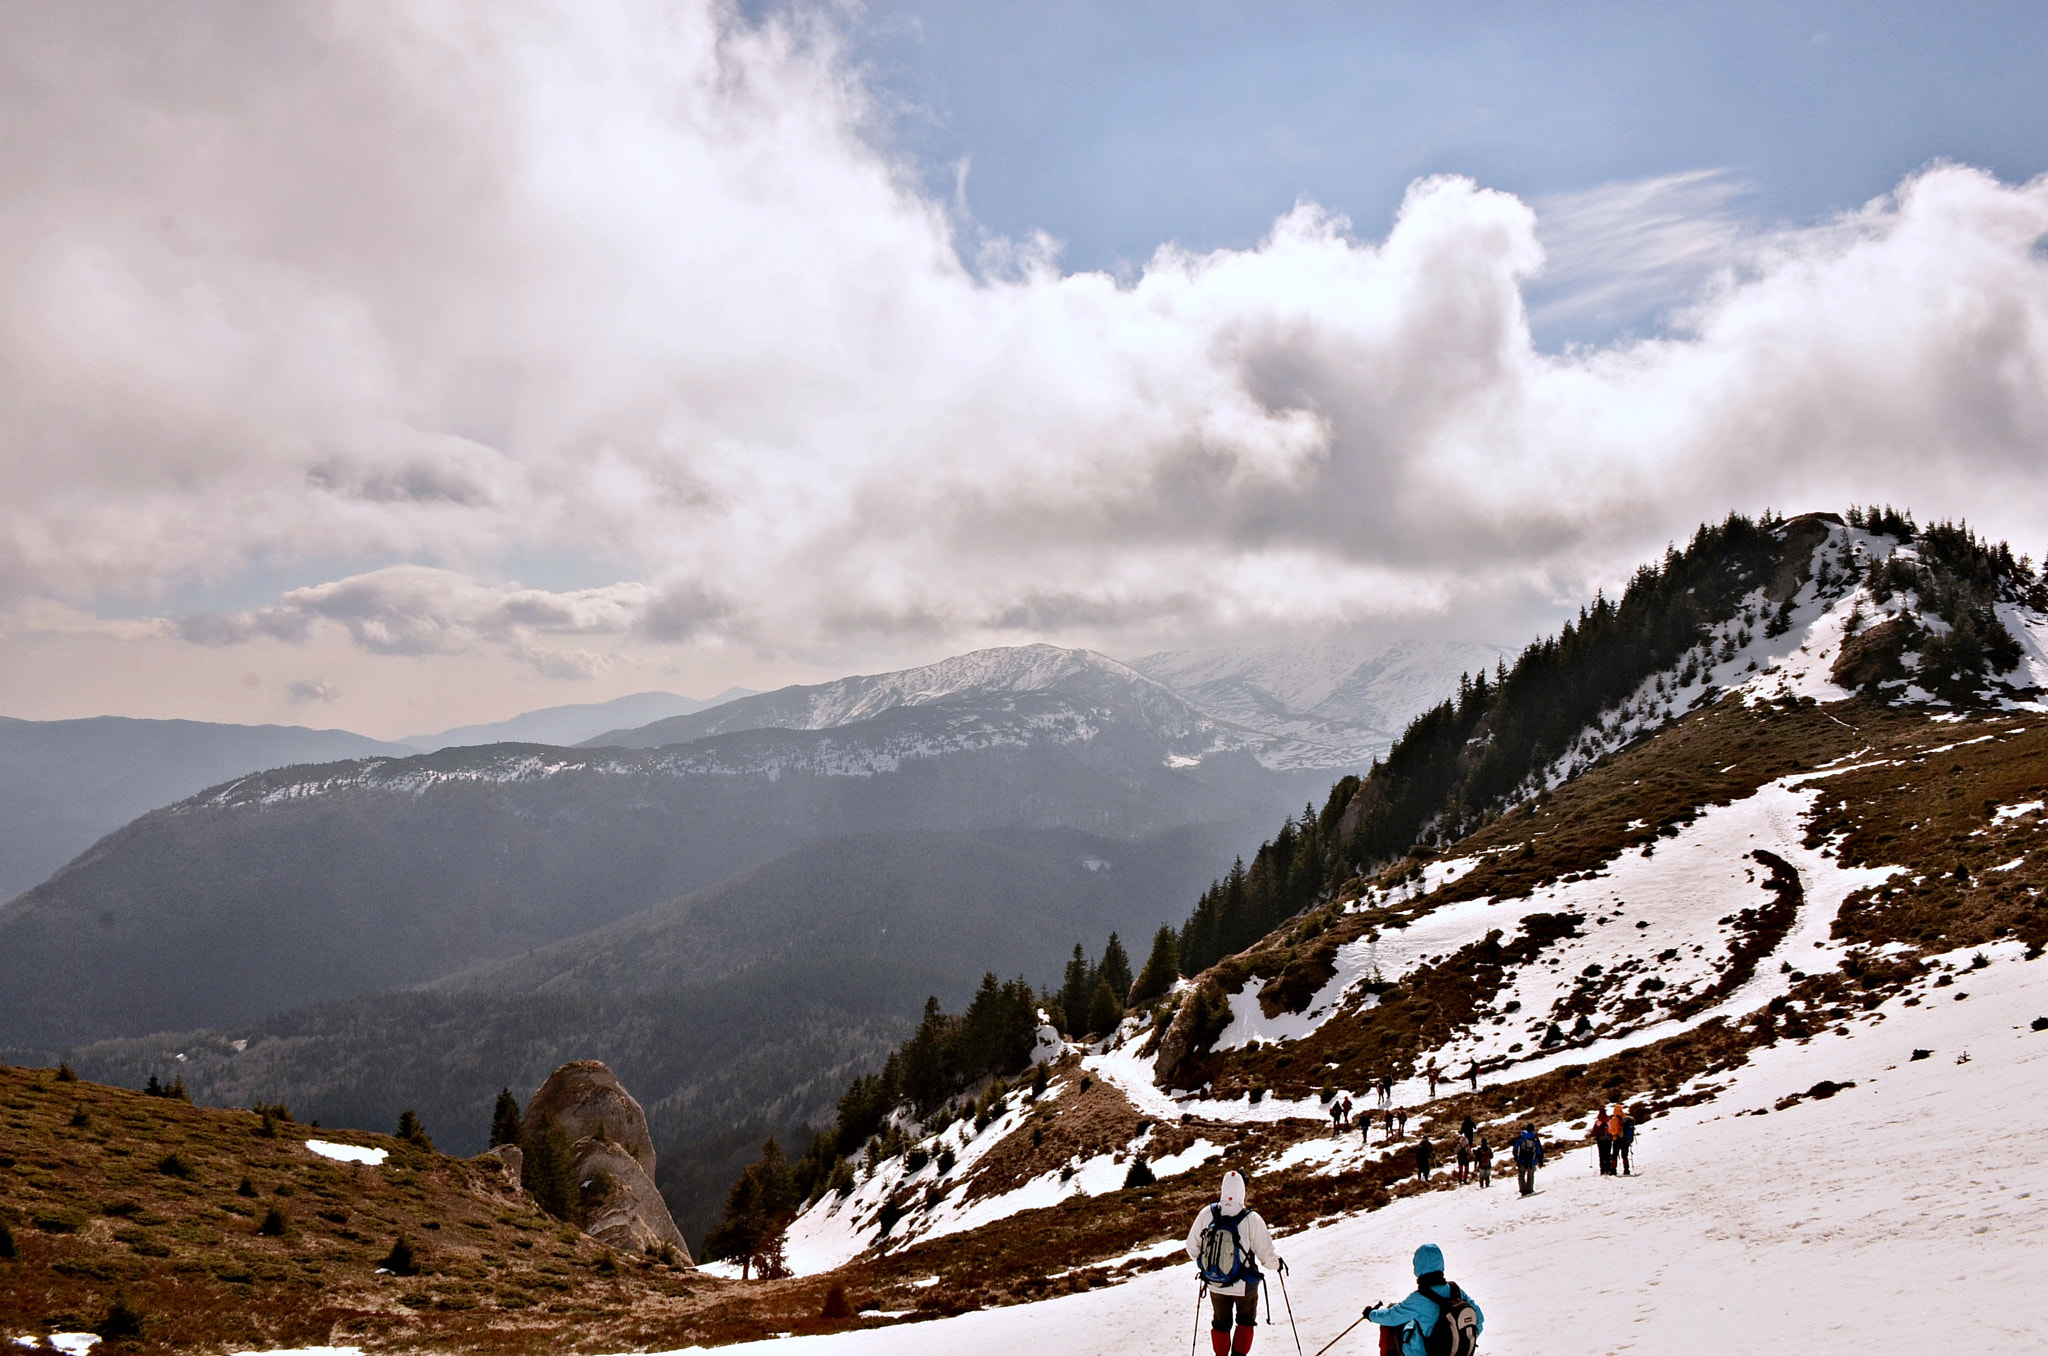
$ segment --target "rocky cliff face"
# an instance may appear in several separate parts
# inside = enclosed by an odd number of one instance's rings
[[[574,1166],[585,1233],[622,1251],[668,1253],[690,1260],[688,1247],[654,1184],[655,1156],[643,1109],[602,1061],[586,1060],[562,1065],[536,1092],[524,1112],[522,1135],[534,1139],[551,1120],[573,1140]]]
[[[522,1132],[532,1137],[549,1118],[560,1125],[572,1141],[592,1139],[614,1143],[635,1159],[650,1178],[654,1172],[655,1156],[643,1109],[603,1062],[583,1059],[560,1066],[538,1089],[524,1112]]]
[[[633,1154],[615,1142],[588,1137],[575,1142],[575,1170],[579,1186],[585,1233],[625,1252],[675,1256],[686,1262],[691,1260],[688,1247],[650,1176]]]

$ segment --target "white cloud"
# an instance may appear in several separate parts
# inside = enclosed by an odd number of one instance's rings
[[[1733,227],[1727,176],[1687,175],[1549,204],[1554,232],[1529,205],[1454,177],[1419,180],[1382,240],[1304,203],[1248,251],[1160,251],[1133,280],[1062,271],[1045,241],[1013,244],[992,276],[962,266],[948,213],[880,150],[874,110],[822,20],[749,25],[711,3],[444,6],[124,10],[108,25],[86,4],[28,11],[0,59],[0,290],[1,606],[160,596],[338,559],[375,565],[255,607],[183,616],[178,633],[200,644],[305,643],[323,627],[391,657],[485,653],[549,674],[596,675],[637,646],[778,651],[830,666],[854,655],[1056,636],[1121,646],[1472,613],[1509,640],[1707,516],[1886,499],[2027,536],[2048,508],[2048,188],[1937,165],[1842,221],[1752,237]],[[1550,356],[1531,344],[1525,298],[1546,265],[1559,295],[1607,306],[1619,285],[1695,291],[1671,335]],[[523,552],[613,561],[616,584],[558,591],[498,583]]]
[[[289,703],[296,706],[315,702],[331,704],[341,696],[340,689],[321,679],[303,679],[290,682],[286,688],[286,698]]]

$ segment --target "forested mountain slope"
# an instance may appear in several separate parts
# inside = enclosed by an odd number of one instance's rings
[[[1180,971],[1191,936],[1209,950],[1153,998],[1141,974],[1116,1029],[1075,1027],[1057,1002],[1045,1010],[1068,1028],[1064,1054],[1034,1070],[963,1063],[934,1083],[911,1045],[843,1099],[838,1134],[811,1147],[810,1164],[852,1152],[870,1169],[834,1188],[815,1166],[785,1246],[801,1270],[848,1266],[885,1277],[940,1276],[933,1305],[1020,1302],[1061,1292],[1055,1273],[1116,1279],[1165,1263],[1222,1160],[1253,1169],[1267,1213],[1295,1231],[1435,1189],[1414,1178],[1417,1139],[1447,1153],[1466,1114],[1495,1145],[1526,1122],[1559,1148],[1584,1141],[1592,1107],[1626,1101],[1640,1123],[1699,1116],[1763,1050],[1830,1040],[1848,1052],[1979,986],[2011,990],[2048,943],[2048,713],[2041,701],[2042,586],[2027,563],[1960,530],[1865,513],[1716,525],[1555,636],[1418,720],[1385,762],[1269,843],[1251,867],[1217,883],[1164,952]],[[1415,1117],[1406,1135],[1328,1136],[1332,1100],[1373,1108],[1380,1079]],[[933,1052],[965,1038],[974,1015],[930,1021],[917,1037]],[[1825,1083],[1785,1089],[1778,1110],[1837,1092]]]
[[[1028,690],[932,707],[900,707],[827,731],[749,730],[652,750],[565,750],[508,744],[251,775],[142,818],[0,911],[0,982],[23,999],[0,1012],[0,1042],[49,1044],[252,1020],[299,1004],[421,983],[488,960],[519,954],[712,884],[804,844],[832,837],[892,831],[1073,828],[1110,838],[1132,838],[1193,824],[1236,824],[1291,804],[1303,783],[1236,752],[1180,757],[1178,733],[1160,729],[1147,705],[1079,704],[1065,693]]]
[[[181,799],[224,780],[257,769],[408,752],[405,748],[341,730],[108,717],[51,721],[26,721],[0,717],[0,902],[36,884],[105,835],[147,811]]]

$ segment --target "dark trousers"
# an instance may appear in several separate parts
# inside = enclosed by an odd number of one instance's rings
[[[1599,1159],[1599,1170],[1602,1175],[1614,1175],[1616,1170],[1614,1141],[1610,1138],[1605,1136],[1596,1137],[1596,1143]]]
[[[1623,1143],[1616,1146],[1616,1155],[1622,1175],[1632,1175],[1632,1145]]]
[[[1480,1186],[1485,1187],[1490,1186],[1491,1170],[1490,1160],[1481,1160],[1478,1165],[1478,1178]]]
[[[1535,1169],[1534,1165],[1518,1165],[1517,1171],[1520,1194],[1525,1196],[1533,1193],[1534,1189]]]
[[[1255,1280],[1248,1280],[1245,1285],[1245,1293],[1240,1296],[1211,1293],[1212,1315],[1212,1331],[1222,1332],[1230,1329],[1234,1319],[1236,1326],[1248,1328],[1255,1326],[1259,1283]]]

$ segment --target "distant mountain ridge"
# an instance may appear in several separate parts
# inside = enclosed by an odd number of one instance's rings
[[[1384,644],[1342,640],[1317,644],[1158,652],[1132,661],[1130,667],[1168,686],[1213,717],[1282,741],[1271,758],[1274,766],[1363,769],[1390,748],[1413,718],[1455,689],[1460,675],[1488,672],[1514,652],[1492,644],[1408,640]]]
[[[104,835],[156,807],[171,803],[254,768],[327,763],[340,759],[412,752],[404,747],[343,730],[270,725],[253,726],[106,716],[72,720],[30,721],[0,717],[0,902],[38,883]]]
[[[685,743],[714,735],[767,728],[812,731],[855,724],[901,708],[929,706],[952,699],[1063,691],[1078,701],[1136,713],[1150,720],[1162,734],[1179,743],[1206,734],[1215,722],[1179,693],[1115,660],[1091,651],[1038,644],[976,651],[925,666],[874,675],[855,676],[819,684],[791,686],[725,703],[714,709],[657,721],[641,727],[612,729],[583,742],[585,747],[649,748]],[[1225,746],[1240,746],[1229,731],[1216,731]]]
[[[398,742],[426,753],[453,746],[474,746],[505,742],[571,746],[624,724],[637,725],[701,711],[735,699],[756,695],[753,689],[733,687],[703,701],[661,691],[636,693],[602,702],[559,705],[527,711],[502,721],[457,726],[431,735],[409,736]]]
[[[1158,653],[1128,664],[1095,652],[1042,644],[981,650],[912,669],[778,689],[633,728],[612,729],[583,742],[585,747],[656,748],[751,729],[821,730],[856,724],[888,711],[1026,693],[1061,692],[1075,702],[1077,713],[1093,707],[1142,712],[1175,746],[1172,757],[1197,758],[1216,751],[1244,751],[1277,770],[1363,769],[1387,750],[1412,718],[1454,689],[1460,674],[1489,670],[1511,652],[1501,647],[1471,643],[1410,641],[1381,646],[1357,642]]]

